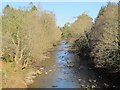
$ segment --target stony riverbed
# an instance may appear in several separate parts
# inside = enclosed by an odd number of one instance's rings
[[[39,74],[40,74],[36,79],[35,77],[33,84],[27,86],[30,88],[97,88],[101,87],[100,83],[98,81],[98,75],[95,73],[90,64],[87,59],[78,56],[78,55],[71,53],[69,53],[75,49],[71,49],[71,46],[65,41],[61,43],[53,49],[51,49],[49,54],[49,58],[48,58],[40,64],[39,69],[40,67],[39,71],[36,72]],[[34,79],[34,76],[33,77]]]

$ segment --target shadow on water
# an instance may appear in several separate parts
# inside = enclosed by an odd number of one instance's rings
[[[36,78],[34,83],[28,87],[31,88],[63,88],[77,88],[93,86],[94,85],[96,87],[100,87],[99,83],[96,81],[98,81],[97,76],[91,68],[90,63],[84,58],[78,56],[72,53],[69,52],[73,50],[71,48],[70,50],[70,45],[66,42],[62,42],[56,47],[54,49],[50,51],[50,55],[48,56],[51,57],[40,64],[40,67],[44,67],[45,68],[43,72],[40,76]],[[46,73],[47,71],[47,75]]]

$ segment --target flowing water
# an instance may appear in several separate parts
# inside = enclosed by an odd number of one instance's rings
[[[70,45],[65,41],[61,43],[60,44],[50,51],[49,58],[41,63],[40,66],[42,68],[44,68],[44,70],[42,74],[38,77],[35,80],[33,84],[28,87],[31,88],[76,88],[87,87],[92,86],[99,87],[97,80],[97,74],[95,74],[93,69],[91,69],[90,64],[88,61],[88,60],[82,58],[72,53],[69,53],[73,50],[71,48],[70,50]]]

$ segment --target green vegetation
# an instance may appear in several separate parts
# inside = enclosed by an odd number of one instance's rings
[[[95,67],[100,68],[104,68],[110,70],[114,72],[120,72],[120,36],[119,31],[118,6],[116,3],[111,3],[109,2],[107,6],[102,6],[93,24],[93,19],[86,14],[83,14],[77,17],[76,21],[73,23],[67,23],[61,28],[57,28],[56,23],[55,16],[53,12],[42,10],[30,3],[30,7],[25,7],[21,9],[17,9],[13,8],[8,5],[4,8],[2,19],[2,21],[0,17],[0,19],[2,22],[2,53],[2,61],[4,65],[5,69],[4,67],[2,74],[5,82],[6,84],[8,79],[7,79],[10,75],[12,76],[18,70],[24,73],[25,68],[33,64],[30,63],[36,63],[42,60],[43,54],[49,50],[52,46],[55,46],[54,43],[62,38],[63,40],[66,39],[72,43],[77,52],[77,54],[85,57],[89,57],[89,61],[90,59],[95,65]],[[67,67],[75,67],[73,66],[67,65],[69,66]],[[11,72],[11,71],[15,72],[12,75]],[[20,80],[24,82],[24,80],[20,78]],[[20,75],[21,78],[25,75]]]
[[[110,3],[110,1],[107,6],[105,6],[101,7],[101,8],[96,19],[94,23],[92,23],[92,18],[85,14],[81,14],[83,15],[77,17],[77,19],[74,23],[70,24],[69,23],[65,24],[65,25],[62,29],[62,34],[63,38],[71,38],[72,42],[74,41],[73,45],[78,51],[80,55],[87,56],[91,57],[97,68],[98,67],[102,67],[112,69],[116,69],[116,70],[120,69],[120,57],[119,53],[120,53],[119,45],[120,41],[119,42],[118,24],[118,5],[114,3]]]
[[[32,70],[33,66],[36,70],[36,63],[39,63],[45,58],[44,53],[48,51],[49,49],[53,47],[53,44],[60,40],[61,36],[61,32],[59,28],[56,25],[55,17],[54,13],[47,11],[39,9],[39,5],[38,4],[38,8],[31,3],[30,2],[29,7],[24,7],[20,9],[16,9],[11,7],[8,5],[4,8],[4,12],[3,10],[4,15],[2,15],[2,61],[4,69],[2,69],[3,81],[3,87],[22,87],[26,87],[25,80],[25,73],[28,73],[31,68]],[[9,70],[9,74],[8,72]]]
[[[119,71],[120,69],[120,57],[119,53],[120,53],[119,45],[120,41],[119,42],[118,25],[118,5],[114,3],[110,3],[110,1],[107,6],[101,8],[101,9],[91,29],[89,29],[89,31],[83,34],[82,35],[81,37],[74,41],[74,45],[73,46],[79,51],[80,55],[88,56],[92,59],[96,66],[97,67],[102,67]],[[86,24],[82,25],[85,26],[85,25]],[[87,25],[86,26],[87,28]]]
[[[65,25],[62,29],[62,34],[63,38],[72,38],[74,42],[73,47],[75,47],[78,51],[80,55],[88,56],[91,57],[94,62],[97,68],[98,67],[102,67],[112,69],[116,69],[117,71],[119,67],[120,69],[120,57],[119,53],[120,53],[119,45],[120,41],[119,42],[118,24],[118,5],[114,3],[110,3],[110,1],[107,6],[105,6],[101,7],[101,8],[96,19],[94,23],[92,23],[92,18],[85,14],[82,15],[77,17],[77,19],[74,23],[70,24],[69,23],[65,24]]]
[[[83,15],[78,16],[76,21],[71,25],[71,29],[70,32],[72,33],[72,37],[77,38],[84,34],[86,32],[91,29],[92,23],[92,18],[90,17],[86,14],[81,14]]]
[[[91,52],[90,56],[94,58],[94,61],[98,67],[104,67],[113,69],[116,68],[120,68],[120,60],[119,62],[120,58],[118,54],[119,54],[118,42],[119,43],[120,41],[118,39],[118,5],[113,3],[108,3],[108,4],[105,8],[104,6],[104,11],[102,8],[102,13],[100,9],[100,13],[101,13],[99,16],[96,20],[96,21],[93,27],[89,33],[88,34],[88,39],[90,44]]]
[[[64,39],[69,39],[67,38],[71,37],[70,29],[71,29],[70,23],[66,23],[62,29],[61,27],[62,35],[63,40]]]
[[[61,31],[57,28],[55,20],[55,18],[54,13],[43,10],[39,10],[38,7],[34,6],[31,2],[30,4],[31,8],[30,6],[29,8],[25,7],[21,9],[17,9],[19,10],[13,8],[8,5],[4,8],[4,14],[2,17],[2,23],[3,41],[2,39],[3,47],[3,54],[2,56],[3,60],[7,61],[8,62],[14,62],[18,65],[27,66],[27,65],[28,64],[31,59],[38,60],[41,58],[43,53],[47,51],[51,46],[52,48],[52,44],[59,40],[60,40]],[[26,64],[26,65],[22,65],[25,64]]]
[[[119,25],[119,21],[120,23],[119,16],[119,10],[118,6],[119,4],[109,2],[107,6],[105,6],[101,7],[100,11],[99,11],[98,15],[93,24],[88,23],[91,27],[87,28],[87,23],[81,24],[80,24],[80,21],[78,24],[76,27],[77,28],[73,28],[73,31],[70,32],[75,35],[77,38],[72,41],[74,41],[73,46],[76,50],[76,53],[81,56],[86,58],[88,61],[88,62],[92,63],[92,65],[98,74],[101,78],[99,79],[103,80],[104,84],[105,82],[106,84],[102,86],[105,87],[119,87],[120,67],[120,42]],[[81,26],[82,25],[83,29],[83,33],[79,33],[81,29],[80,28]],[[78,36],[74,33],[75,29],[76,31],[78,30],[77,35],[78,33]],[[71,38],[73,38],[72,36]]]
[[[62,34],[63,38],[70,38],[74,39],[74,40],[78,38],[86,32],[87,32],[91,29],[92,25],[92,18],[90,17],[86,14],[81,14],[83,15],[78,16],[76,21],[75,22],[71,24],[69,23],[65,24],[63,28],[62,29]]]

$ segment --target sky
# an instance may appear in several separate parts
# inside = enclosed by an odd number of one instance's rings
[[[86,13],[87,14],[91,17],[93,18],[93,20],[96,18],[99,11],[101,7],[107,5],[107,2],[41,2],[40,4],[42,9],[49,11],[53,11],[56,16],[56,20],[57,26],[64,26],[65,23],[69,22],[71,23],[75,21],[75,17],[81,15],[82,13]],[[2,5],[2,10],[8,3],[11,7],[16,8],[20,8],[20,6],[28,6],[29,2],[3,2]],[[36,5],[39,3],[35,2],[32,4]]]

